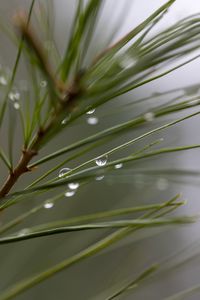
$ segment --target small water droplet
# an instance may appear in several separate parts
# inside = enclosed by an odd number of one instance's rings
[[[148,112],[144,114],[144,119],[149,122],[153,121],[155,118],[155,114],[152,112]]]
[[[15,101],[13,104],[13,105],[16,110],[20,109],[20,105],[18,101]]]
[[[104,179],[105,176],[103,175],[99,176],[98,175],[95,179],[98,181],[102,181],[100,180]]]
[[[71,197],[75,194],[75,190],[70,190],[66,192],[65,195],[67,197]]]
[[[25,229],[20,230],[18,234],[18,236],[23,236],[29,233],[30,231],[31,230],[27,228],[23,228]]]
[[[8,83],[7,79],[3,76],[0,76],[0,84],[5,86],[5,85],[9,84]]]
[[[74,182],[70,183],[69,182],[68,186],[70,190],[75,190],[79,187],[79,183],[77,181],[76,183]]]
[[[42,80],[40,83],[40,87],[45,88],[47,85],[47,81],[46,80]]]
[[[158,190],[163,191],[167,189],[169,185],[169,183],[167,179],[165,178],[159,178],[156,183],[156,185],[158,189]]]
[[[63,125],[68,124],[66,123],[70,120],[71,116],[70,114],[62,120],[61,124]]]
[[[64,176],[70,171],[72,170],[69,168],[62,168],[59,172],[58,178],[59,177],[60,178]]]
[[[90,115],[94,113],[95,112],[95,108],[93,109],[91,109],[86,112],[86,114]]]
[[[46,203],[45,201],[44,208],[49,209],[51,209],[54,205],[54,203],[50,201],[47,201]]]
[[[88,117],[87,119],[87,123],[90,125],[94,125],[98,124],[99,121],[97,117]]]
[[[123,167],[123,164],[121,163],[117,164],[113,167],[116,169],[119,169]]]
[[[17,91],[11,91],[8,95],[9,99],[14,102],[14,101],[18,101],[20,98],[20,93]]]
[[[108,158],[108,156],[106,155],[105,155],[98,157],[95,161],[96,165],[99,166],[105,166],[107,162]]]

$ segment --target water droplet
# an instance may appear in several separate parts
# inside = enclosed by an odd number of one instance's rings
[[[158,189],[158,190],[163,191],[167,189],[169,185],[169,183],[167,179],[165,178],[159,178],[156,183],[156,185]]]
[[[96,165],[101,166],[105,166],[107,162],[108,158],[108,156],[106,155],[104,155],[99,157],[95,160],[96,164]]]
[[[20,109],[20,105],[18,101],[15,101],[13,104],[13,105],[16,110]]]
[[[51,209],[54,205],[54,203],[50,201],[47,201],[46,203],[45,201],[44,208],[49,209]]]
[[[86,112],[86,114],[90,115],[94,113],[95,112],[95,108],[93,109],[91,109]]]
[[[71,197],[75,194],[75,190],[69,190],[71,191],[67,191],[65,194],[66,197]]]
[[[8,83],[7,79],[3,76],[0,76],[0,84],[5,86],[5,85],[9,84]]]
[[[18,232],[18,236],[23,236],[29,233],[30,233],[30,229],[26,228],[23,229]]]
[[[155,118],[155,114],[152,112],[148,112],[144,114],[144,119],[149,122],[153,121]]]
[[[66,123],[70,120],[71,116],[70,114],[62,120],[61,124],[63,125],[68,124]]]
[[[87,123],[90,125],[94,125],[98,124],[99,121],[97,117],[88,117],[87,119]]]
[[[76,182],[72,183],[74,182],[70,183],[69,182],[68,186],[70,190],[75,190],[79,187],[79,183],[78,182],[74,183]]]
[[[40,83],[40,87],[45,88],[47,85],[47,81],[46,80],[42,80]]]
[[[98,181],[100,181],[106,176],[102,175],[101,176],[97,176],[95,179]]]
[[[72,170],[69,168],[64,168],[60,170],[59,173],[58,177],[60,178],[64,176],[70,171]]]
[[[17,91],[11,91],[8,95],[9,99],[14,102],[14,101],[18,101],[20,98],[20,93]]]
[[[123,164],[121,163],[117,164],[113,167],[116,169],[119,169],[123,167]]]

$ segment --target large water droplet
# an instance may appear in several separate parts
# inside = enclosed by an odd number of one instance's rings
[[[155,118],[155,114],[152,112],[148,112],[144,114],[144,119],[149,122],[153,121]]]
[[[54,205],[55,204],[51,201],[46,201],[44,204],[44,208],[49,209],[51,209]]]
[[[86,114],[90,115],[94,113],[95,112],[95,108],[93,109],[91,109],[86,112]]]
[[[70,190],[66,192],[65,195],[67,197],[71,197],[75,194],[75,190]]]
[[[0,76],[0,84],[4,86],[8,84],[8,83],[7,79],[3,76]]]
[[[87,123],[90,125],[94,125],[98,124],[99,121],[97,117],[88,117],[87,119]]]
[[[42,80],[40,83],[40,87],[45,88],[47,85],[47,81],[46,80]]]
[[[79,183],[77,182],[71,182],[73,183],[69,183],[68,186],[70,190],[75,190],[79,187]]]
[[[106,155],[104,155],[99,157],[95,160],[96,164],[96,165],[101,166],[105,166],[107,162],[108,158],[108,156]]]
[[[64,168],[59,171],[59,176],[58,174],[59,178],[60,178],[64,176],[70,171],[72,170],[69,168]]]
[[[113,167],[116,169],[119,169],[123,167],[123,164],[121,163],[117,164]]]

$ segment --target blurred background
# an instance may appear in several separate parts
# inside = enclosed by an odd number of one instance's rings
[[[119,299],[152,299],[157,300],[162,299],[174,293],[199,283],[200,264],[199,249],[199,223],[196,224],[172,228],[154,229],[135,234],[134,239],[130,237],[97,255],[82,262],[60,273],[16,298],[20,300],[44,299],[97,300],[106,299],[107,292],[111,287],[116,285],[128,278],[132,278],[153,263],[165,261],[182,248],[192,245],[179,258],[187,260],[175,268],[169,268],[173,263],[173,258],[164,268],[163,272],[148,279],[132,293],[127,293]],[[75,196],[58,202],[53,209],[44,209],[25,222],[25,227],[46,222],[52,220],[62,219],[77,215],[136,205],[152,203],[166,200],[178,193],[182,193],[182,198],[188,201],[187,205],[179,210],[182,214],[198,214],[200,209],[199,198],[199,177],[181,177],[144,175],[137,170],[145,168],[155,169],[160,168],[176,169],[180,168],[199,171],[199,150],[179,153],[135,163],[132,167],[132,176],[120,176],[114,180],[111,176],[82,187]],[[183,96],[189,91],[185,88],[193,84],[198,90],[200,61],[196,60],[190,64],[174,72],[163,78],[142,87],[101,107],[95,111],[96,124],[91,125],[88,116],[83,117],[50,143],[46,150],[42,151],[41,156],[74,141],[126,120],[130,119],[139,113],[148,111],[157,105],[161,93],[178,88],[181,89],[172,95]],[[42,270],[70,256],[101,238],[106,232],[93,231],[91,232],[62,234],[57,236],[31,240],[11,245],[1,245],[0,250],[0,286],[2,290],[11,284],[34,273]],[[115,41],[142,21],[166,1],[159,0],[149,1],[143,0],[106,0],[102,12],[95,37],[94,48],[91,48],[87,58],[88,62],[103,48],[111,33],[112,29],[116,27]],[[53,22],[52,29],[61,55],[64,53],[77,2],[73,0],[54,0],[53,5],[52,18]],[[155,136],[155,138],[165,138],[161,146],[170,146],[200,143],[199,128],[199,119],[196,117]],[[153,32],[159,31],[187,16],[200,12],[200,2],[195,0],[177,0]],[[69,163],[66,167],[72,168],[86,159],[100,154],[120,142],[128,140],[149,129],[162,124],[163,120],[169,121],[171,117],[165,117],[162,121],[158,120],[131,132],[87,155],[81,160]],[[27,0],[0,1],[0,10],[1,22],[11,22],[12,18],[16,11],[28,8],[31,2]],[[16,55],[16,49],[4,34],[0,34],[1,41],[0,62],[4,68],[12,68]],[[9,209],[9,213],[3,215],[1,220],[2,224],[30,208],[42,199],[34,199]],[[23,60],[16,78],[22,83],[26,80],[25,61]],[[19,126],[15,134],[16,160],[19,155],[21,130]],[[126,109],[124,105],[138,99],[142,99],[154,95],[152,101],[142,102]],[[45,166],[32,176],[36,177],[55,164],[60,158]],[[22,178],[17,187],[22,187],[34,178]],[[1,144],[5,144],[8,119],[1,137]],[[1,167],[0,180],[3,181],[6,171]],[[192,295],[189,299],[195,300],[199,299],[199,295]],[[163,101],[169,101],[171,96],[167,95]],[[142,148],[142,142],[137,147]]]

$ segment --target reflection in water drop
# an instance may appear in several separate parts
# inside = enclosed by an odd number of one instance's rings
[[[59,176],[58,174],[59,178],[60,178],[64,176],[70,171],[72,170],[69,168],[64,168],[59,171]]]
[[[94,109],[90,109],[90,110],[85,113],[89,115],[90,115],[94,113],[95,111],[95,107]]]
[[[105,155],[98,157],[95,161],[96,165],[99,166],[105,166],[107,164],[108,156],[106,155]]]

